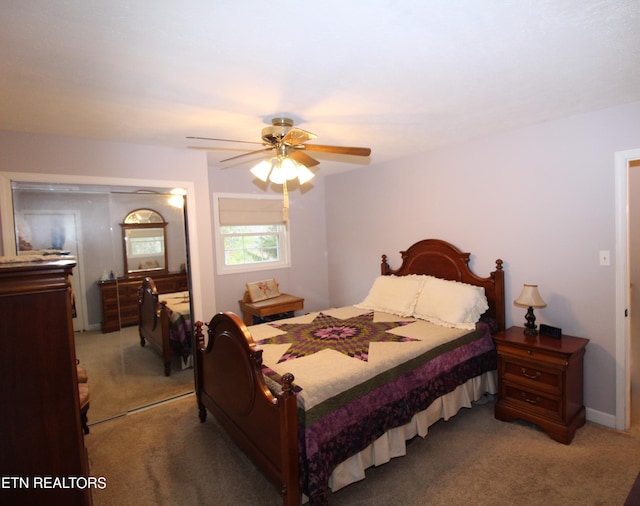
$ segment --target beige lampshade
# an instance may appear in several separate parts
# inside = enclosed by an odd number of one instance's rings
[[[518,298],[513,303],[519,306],[526,307],[541,308],[546,307],[546,303],[544,301],[541,297],[538,291],[538,285],[524,284],[522,291]]]

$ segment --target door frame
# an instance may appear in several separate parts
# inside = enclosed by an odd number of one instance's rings
[[[630,320],[628,313],[630,301],[629,235],[628,209],[629,203],[629,162],[640,159],[640,149],[615,152],[615,243],[616,247],[615,288],[615,348],[616,370],[616,429],[625,430],[629,429],[631,412],[630,407],[631,390],[630,351]]]
[[[64,216],[72,217],[74,238],[74,251],[72,251],[76,258],[77,267],[74,271],[71,281],[75,294],[74,301],[76,305],[77,315],[74,319],[74,331],[83,331],[88,330],[88,311],[86,305],[87,289],[85,281],[84,268],[84,256],[82,248],[82,230],[81,215],[79,211],[71,209],[61,209],[57,210],[47,209],[22,209],[23,215],[48,217],[55,216]]]

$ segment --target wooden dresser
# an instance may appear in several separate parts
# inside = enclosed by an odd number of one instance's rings
[[[106,333],[116,331],[125,326],[137,325],[139,320],[138,311],[138,291],[141,286],[145,276],[139,277],[125,277],[112,280],[98,282],[101,291],[102,303],[102,332]],[[146,275],[154,281],[159,294],[187,291],[188,287],[187,275],[184,271],[179,273],[157,274],[150,273]]]
[[[75,347],[72,319],[72,299],[70,277],[75,264],[72,260],[23,264],[0,264],[0,338],[2,342],[0,357],[0,435],[0,476],[3,480],[0,495],[0,504],[23,505],[45,504],[52,505],[84,505],[92,503],[90,487],[86,487],[89,468],[80,415]],[[70,480],[78,479],[76,486],[71,486]],[[55,487],[55,478],[61,479]]]
[[[565,444],[570,444],[577,429],[585,424],[585,408],[583,404],[583,358],[588,339],[566,335],[559,339],[541,335],[531,337],[524,335],[524,329],[520,327],[513,327],[494,335],[498,356],[498,401],[495,408],[495,417],[503,421],[526,420],[539,426],[553,439]]]

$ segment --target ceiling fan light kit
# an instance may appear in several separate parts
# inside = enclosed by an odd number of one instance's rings
[[[264,182],[270,181],[275,184],[283,184],[286,182],[297,178],[301,185],[312,179],[315,175],[305,166],[296,162],[290,158],[282,157],[276,157],[269,160],[263,160],[253,167],[250,171],[256,178]]]
[[[286,181],[297,179],[301,185],[311,180],[315,175],[309,169],[302,165],[298,164],[292,160],[287,158],[282,160],[274,159],[270,162],[265,161],[261,162],[250,171],[265,183],[268,180],[276,184],[282,184]],[[259,176],[254,169],[259,169]],[[267,166],[266,173],[264,167],[265,162]]]

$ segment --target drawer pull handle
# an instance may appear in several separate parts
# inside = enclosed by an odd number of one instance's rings
[[[526,370],[527,369],[523,368],[521,370],[523,376],[524,376],[530,379],[538,379],[541,375],[540,371],[536,371],[536,374],[534,375],[527,374]]]
[[[535,400],[527,398],[527,396],[525,392],[522,392],[522,398],[528,403],[536,405],[542,399],[538,396],[536,396]]]

